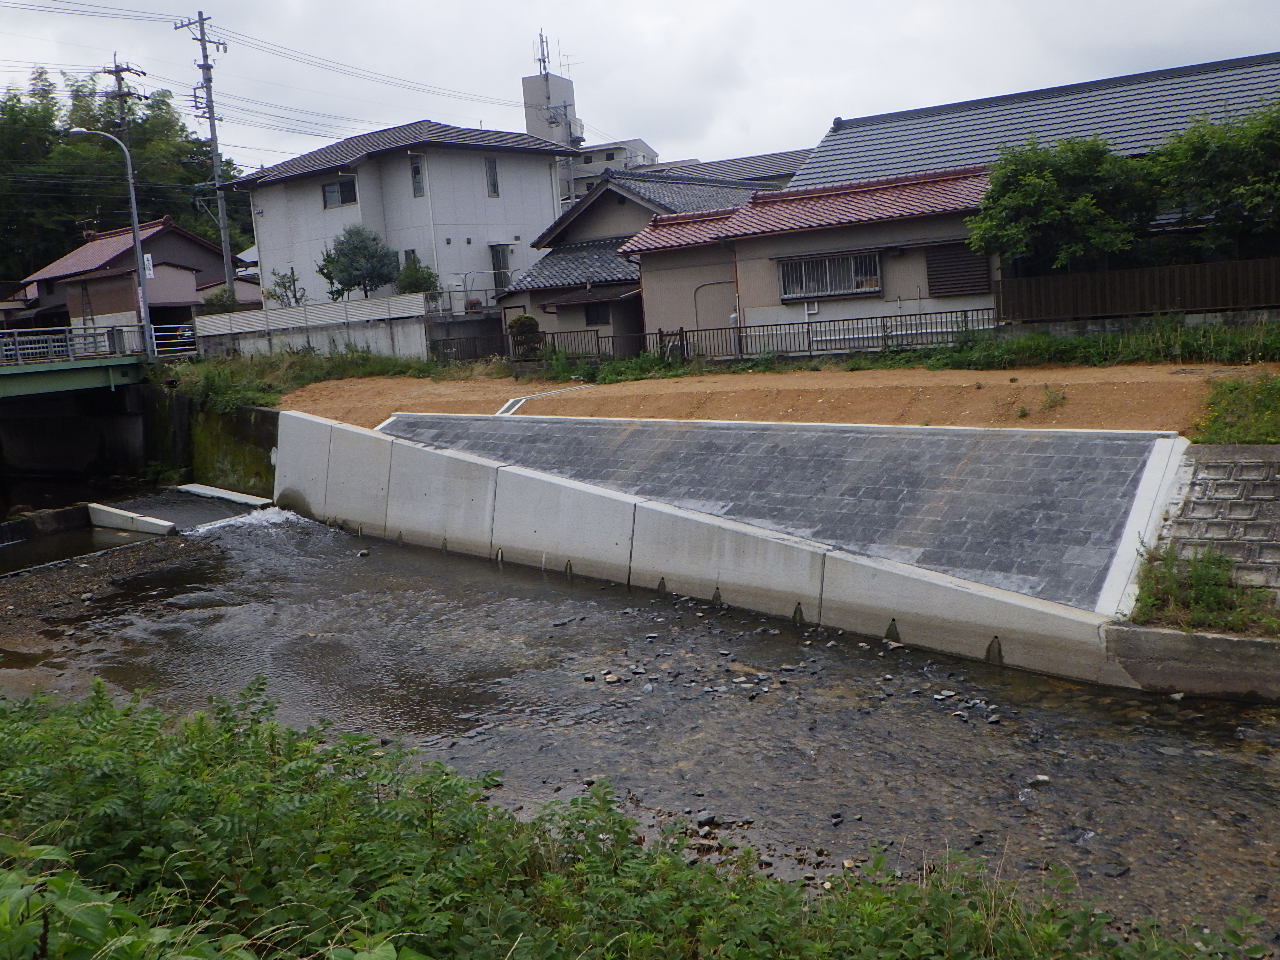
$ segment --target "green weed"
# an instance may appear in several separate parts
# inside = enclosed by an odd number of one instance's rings
[[[1066,401],[1067,397],[1064,389],[1055,388],[1046,384],[1044,387],[1044,396],[1040,408],[1041,412],[1049,412],[1063,405]]]
[[[1194,442],[1212,444],[1272,444],[1280,442],[1280,377],[1265,375],[1245,380],[1235,379],[1214,381],[1208,401],[1206,415],[1197,425]]]
[[[1139,575],[1137,600],[1131,618],[1134,623],[1166,626],[1184,630],[1208,630],[1229,633],[1280,635],[1280,619],[1270,593],[1262,588],[1232,583],[1232,561],[1221,553],[1206,550],[1184,558],[1179,556],[1173,546],[1148,551]]]
[[[1251,956],[1258,945],[1247,917],[1220,936],[1203,932],[1167,935],[1146,927],[1123,938],[1109,928],[1110,917],[1074,903],[1065,891],[1029,901],[970,861],[943,862],[902,878],[875,851],[863,868],[833,877],[831,890],[820,894],[756,873],[751,850],[718,869],[690,859],[677,836],[642,842],[633,823],[619,813],[604,785],[522,821],[484,801],[497,778],[471,780],[359,737],[322,728],[294,731],[276,724],[260,680],[234,702],[216,701],[210,712],[174,721],[134,700],[117,706],[100,688],[81,704],[0,700],[0,836],[0,933],[0,958],[54,957],[405,960],[468,958],[637,958],[844,958],[959,957],[1011,960],[1083,956],[1132,960]]]

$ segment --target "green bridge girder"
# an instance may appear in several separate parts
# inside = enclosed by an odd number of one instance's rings
[[[145,365],[141,357],[125,356],[51,362],[8,365],[0,365],[0,398],[7,398],[104,387],[110,388],[141,382],[145,375]]]

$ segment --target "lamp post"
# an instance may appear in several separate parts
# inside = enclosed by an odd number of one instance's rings
[[[142,248],[133,168],[130,151],[125,143],[116,137],[106,132],[76,127],[69,130],[69,134],[80,135],[94,135],[103,137],[115,143],[122,151],[125,159],[130,208],[132,237],[136,262],[137,296],[145,352],[148,360],[156,360],[156,350],[154,334],[151,322],[144,254]]]

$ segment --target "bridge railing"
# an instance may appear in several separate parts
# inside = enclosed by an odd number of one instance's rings
[[[95,326],[82,326],[0,330],[0,365],[9,366],[21,364],[62,362],[72,360],[138,355],[144,353],[142,330],[139,325],[111,325]]]

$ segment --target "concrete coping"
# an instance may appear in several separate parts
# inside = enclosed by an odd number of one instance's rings
[[[273,501],[269,499],[226,489],[198,483],[190,483],[176,486],[176,490],[194,495],[213,499],[217,499],[258,508],[262,508],[272,505]]]
[[[176,533],[176,524],[171,522],[96,503],[87,503],[91,525],[104,528],[131,531],[161,535],[168,535]]]

